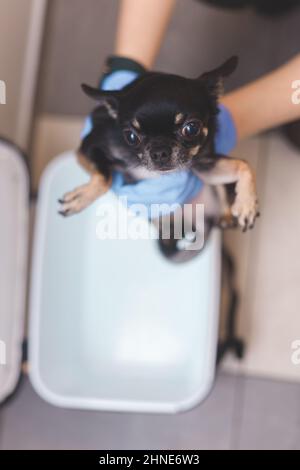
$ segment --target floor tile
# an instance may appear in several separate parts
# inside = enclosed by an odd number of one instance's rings
[[[240,434],[238,442],[238,448],[243,449],[294,449],[300,447],[300,385],[277,381],[246,378],[244,386],[244,398]]]
[[[160,415],[93,412],[67,410],[53,407],[40,399],[33,390],[27,379],[23,383],[19,393],[2,408],[0,418],[2,425],[0,436],[0,449],[143,449],[147,450],[160,449],[300,449],[300,385],[283,382],[223,374],[219,373],[214,389],[206,401],[198,407],[186,413],[175,415]]]
[[[136,436],[136,448],[143,449],[146,445],[148,449],[162,448],[165,449],[229,449],[231,440],[232,425],[234,408],[235,392],[236,386],[240,378],[223,374],[219,374],[215,387],[211,394],[203,404],[196,408],[186,413],[170,416],[139,415],[137,419],[137,424],[138,432]]]
[[[4,408],[3,417],[2,449],[98,449],[105,448],[111,444],[111,449],[119,446],[124,438],[130,440],[132,421],[131,416],[123,414],[89,412],[63,409],[51,406],[37,396],[26,378],[19,392]]]
[[[0,451],[2,448],[2,438],[4,429],[3,420],[3,411],[1,407],[0,408]]]
[[[27,379],[16,397],[5,406],[3,413],[3,428],[1,445],[3,449],[139,449],[149,449],[228,448],[230,443],[230,436],[236,384],[238,378],[220,374],[211,394],[203,404],[189,412],[177,415],[148,415],[119,413],[93,412],[66,410],[54,407],[44,402],[36,395]]]

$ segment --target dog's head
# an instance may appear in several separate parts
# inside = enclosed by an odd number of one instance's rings
[[[97,100],[100,108],[105,107],[108,113],[117,123],[122,135],[121,141],[124,146],[124,152],[134,166],[140,165],[151,171],[159,171],[163,172],[181,168],[189,168],[195,158],[199,158],[203,149],[213,140],[215,134],[218,98],[222,90],[223,78],[231,74],[237,66],[237,57],[232,57],[219,67],[203,74],[198,79],[187,79],[179,76],[153,72],[146,74],[120,91],[104,91],[82,84],[83,91],[89,96]]]

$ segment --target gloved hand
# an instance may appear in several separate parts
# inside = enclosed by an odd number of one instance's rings
[[[137,205],[144,205],[142,215],[146,215],[150,218],[154,218],[174,211],[178,205],[182,205],[195,197],[202,189],[203,183],[193,172],[181,170],[173,173],[163,174],[155,178],[141,180],[135,183],[126,184],[123,175],[119,172],[113,172],[112,190],[136,213],[140,213],[140,209]],[[107,60],[110,66],[109,70],[104,76],[99,86],[105,90],[116,90],[122,88],[137,78],[144,70],[140,65],[131,60],[114,57]],[[216,153],[228,154],[235,147],[237,138],[235,125],[232,117],[228,109],[224,105],[219,105],[218,128],[215,140]],[[81,136],[83,138],[92,130],[92,121],[90,115],[86,121]]]

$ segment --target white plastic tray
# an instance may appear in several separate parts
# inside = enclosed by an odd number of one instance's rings
[[[37,392],[46,400],[57,406],[119,411],[174,412],[189,409],[203,400],[211,388],[214,377],[219,313],[220,239],[218,231],[214,232],[203,254],[186,264],[174,265],[163,258],[158,250],[156,240],[99,240],[96,235],[99,204],[110,203],[113,207],[119,203],[111,191],[80,214],[66,219],[57,214],[57,200],[67,191],[86,181],[88,177],[77,164],[73,152],[68,152],[57,158],[46,170],[40,188],[36,224],[31,290],[29,353],[31,380]],[[110,228],[116,222],[108,217]],[[129,216],[123,207],[124,217]]]
[[[27,170],[20,152],[10,144],[0,139],[0,212],[1,216],[0,229],[0,403],[13,392],[20,374],[24,320],[25,314],[25,293],[27,278],[27,247],[28,237],[29,195]]]

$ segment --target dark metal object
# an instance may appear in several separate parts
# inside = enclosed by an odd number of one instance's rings
[[[238,337],[236,333],[237,310],[239,299],[239,294],[235,285],[235,263],[233,257],[224,245],[223,246],[222,254],[223,268],[228,286],[229,301],[226,313],[225,338],[219,341],[217,351],[217,366],[228,352],[232,352],[239,359],[244,358],[245,346],[244,340]]]

